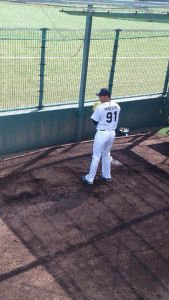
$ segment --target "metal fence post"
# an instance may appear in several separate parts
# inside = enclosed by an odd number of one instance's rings
[[[169,86],[168,89],[167,94],[167,98],[169,101]]]
[[[46,46],[46,38],[47,30],[49,29],[45,28],[43,28],[39,30],[43,31],[42,32],[41,48],[41,52],[40,69],[40,77],[39,94],[39,104],[38,108],[41,109],[43,106],[44,88],[44,79],[45,73],[44,75],[45,69],[45,62]]]
[[[81,76],[80,86],[79,99],[78,113],[77,128],[77,140],[81,142],[82,134],[83,114],[84,108],[84,103],[86,87],[87,74],[88,62],[89,55],[90,41],[91,31],[92,25],[93,5],[88,5],[87,15],[86,20],[86,25],[84,38],[83,55],[82,67]]]
[[[168,65],[165,79],[164,84],[162,95],[166,95],[167,93],[168,86],[169,82],[169,62],[168,60]]]
[[[119,37],[121,29],[117,29],[114,31],[116,31],[114,44],[112,58],[112,63],[110,72],[109,81],[108,88],[111,93],[112,93],[114,78],[115,72],[116,60],[118,48],[119,41]]]

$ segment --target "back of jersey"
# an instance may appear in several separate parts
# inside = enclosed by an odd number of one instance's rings
[[[112,100],[111,101],[103,103],[99,105],[98,105],[91,118],[97,122],[98,122],[97,127],[98,130],[115,130],[117,127],[119,116],[120,111],[120,107],[117,103]]]

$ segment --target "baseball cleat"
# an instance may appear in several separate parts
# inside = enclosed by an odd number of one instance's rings
[[[93,183],[88,181],[85,176],[82,176],[81,179],[84,183],[89,185],[93,185]]]
[[[107,182],[111,182],[111,178],[106,178],[101,175],[99,178],[101,181]]]

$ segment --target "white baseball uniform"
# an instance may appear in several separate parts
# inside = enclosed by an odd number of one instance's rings
[[[95,122],[98,122],[97,127],[96,126],[97,131],[95,135],[93,147],[93,154],[89,172],[85,177],[88,182],[93,183],[96,174],[100,159],[102,156],[102,176],[105,178],[110,179],[111,177],[111,160],[110,151],[114,141],[115,137],[115,130],[117,127],[119,116],[120,111],[120,107],[117,103],[112,100],[111,101],[105,102],[97,106],[91,117]]]

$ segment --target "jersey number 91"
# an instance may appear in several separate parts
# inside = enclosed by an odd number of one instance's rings
[[[113,120],[113,114],[114,116],[114,120],[116,123],[117,117],[117,111],[113,112],[115,113],[109,112],[107,112],[106,118],[106,122],[109,123],[111,123]]]

